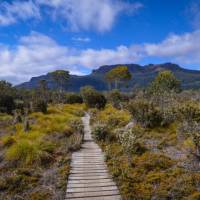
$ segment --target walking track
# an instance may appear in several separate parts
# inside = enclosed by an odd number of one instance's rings
[[[72,158],[70,175],[69,176],[65,200],[122,200],[118,189],[108,172],[107,167],[104,161],[104,157],[103,153],[97,144],[93,140],[91,136],[91,129],[89,123],[91,117],[87,114],[82,118],[84,126],[84,141],[80,150],[72,154]]]

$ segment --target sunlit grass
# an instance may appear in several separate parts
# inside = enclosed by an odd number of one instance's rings
[[[30,131],[24,132],[23,128],[23,124],[20,123],[15,126],[16,133],[12,135],[7,135],[2,137],[2,141],[3,145],[7,147],[5,157],[9,161],[15,161],[23,165],[27,165],[40,164],[44,161],[51,160],[51,154],[54,150],[56,141],[48,141],[48,137],[49,139],[51,134],[63,134],[63,137],[70,136],[73,132],[73,131],[70,125],[70,120],[79,120],[83,113],[83,105],[76,104],[78,105],[50,105],[47,114],[43,114],[39,112],[35,113],[32,113],[29,117],[31,121]],[[74,136],[69,138],[69,143],[74,143],[75,147],[80,142],[81,138]]]

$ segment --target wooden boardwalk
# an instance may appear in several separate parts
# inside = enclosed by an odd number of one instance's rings
[[[89,123],[91,117],[87,114],[82,118],[84,125],[84,133],[85,131],[84,140],[81,150],[73,153],[72,158],[70,175],[69,176],[65,200],[121,200],[121,195],[120,197],[119,191],[116,185],[113,181],[108,172],[106,165],[104,161],[104,157],[103,153],[96,143],[93,140],[91,136],[91,131]]]

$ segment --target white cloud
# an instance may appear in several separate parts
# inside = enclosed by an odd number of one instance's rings
[[[101,32],[109,31],[112,27],[116,20],[119,14],[123,13],[128,13],[132,12],[133,13],[142,7],[142,3],[126,3],[120,0],[37,0],[37,4],[44,5],[51,7],[54,11],[54,16],[61,17],[65,19],[71,30],[75,31],[84,30],[88,31],[92,29]]]
[[[32,77],[47,73],[56,69],[64,69],[69,71],[74,74],[81,74],[84,67],[90,69],[96,68],[101,65],[119,63],[127,63],[136,62],[140,57],[134,49],[136,47],[130,47],[120,46],[115,49],[105,49],[97,50],[91,49],[81,50],[75,49],[60,45],[52,39],[47,36],[34,32],[33,32],[28,36],[22,37],[19,41],[18,45],[13,47],[9,47],[4,45],[0,45],[0,79],[6,79],[14,83],[26,81]]]
[[[22,1],[18,0],[14,0],[9,3],[5,0],[0,3],[0,25],[4,25],[4,26],[16,23],[21,20],[36,19],[41,19],[45,15],[51,16],[55,20],[63,20],[68,28],[74,31],[87,30],[85,31],[93,30],[101,32],[110,31],[116,21],[117,17],[121,14],[127,14],[131,13],[133,14],[143,6],[141,3],[127,3],[121,0],[24,0]],[[47,8],[52,10],[49,12],[45,12]]]
[[[196,64],[200,64],[200,29],[196,31],[182,34],[182,35],[173,34],[171,35],[161,42],[157,44],[145,44],[144,47],[146,54],[146,55],[151,56],[162,57],[169,58],[172,60],[177,61],[181,63]]]
[[[34,18],[39,19],[40,17],[40,13],[39,8],[33,3],[34,2],[30,0],[28,1],[14,1],[10,3],[9,3],[5,1],[0,2],[0,25],[8,25],[16,23],[19,20],[25,20]]]
[[[72,40],[78,42],[90,42],[92,40],[90,38],[86,37],[73,37]]]
[[[153,57],[164,58],[168,61],[178,62],[178,64],[200,64],[200,30],[180,35],[172,34],[159,43],[155,44],[151,43],[145,44],[133,45],[128,47],[122,45],[112,49],[84,49],[82,50],[60,45],[56,41],[49,37],[40,33],[34,32],[27,36],[21,37],[17,45],[13,46],[0,45],[0,79],[6,79],[14,83],[20,83],[29,80],[32,76],[36,76],[47,73],[56,69],[63,69],[68,70],[73,74],[82,74],[84,69],[94,69],[102,65],[129,63],[135,63],[144,58]]]

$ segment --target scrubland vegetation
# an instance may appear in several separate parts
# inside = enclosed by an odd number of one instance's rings
[[[175,200],[184,199],[195,200],[200,199],[200,110],[200,94],[199,90],[181,91],[181,84],[170,71],[161,71],[153,82],[146,88],[135,89],[129,93],[124,93],[120,91],[119,85],[123,85],[131,77],[125,68],[126,76],[117,77],[116,81],[111,71],[106,77],[110,86],[114,83],[115,89],[105,93],[101,93],[89,86],[82,88],[79,94],[62,92],[63,81],[57,81],[61,88],[57,91],[49,91],[44,80],[35,91],[20,91],[5,82],[1,82],[0,86],[3,92],[0,97],[0,150],[0,199],[64,199],[71,155],[72,152],[80,148],[83,135],[83,129],[81,118],[86,110],[91,114],[92,133],[94,138],[104,151],[107,164],[110,172],[119,187],[123,200],[170,199]],[[67,79],[67,75],[60,72],[63,78]],[[58,75],[53,77],[58,80]]]
[[[83,110],[81,105],[75,104],[77,105],[65,105],[49,106],[46,114],[39,112],[35,112],[28,115],[30,122],[30,130],[26,132],[24,131],[22,122],[8,126],[7,134],[2,134],[1,139],[1,151],[4,155],[0,165],[0,199],[60,199],[64,198],[70,161],[70,155],[72,151],[79,149],[82,141],[82,124],[80,118],[83,114]],[[11,118],[3,116],[8,120]]]
[[[93,136],[102,148],[105,153],[108,166],[111,173],[119,186],[121,194],[125,200],[152,199],[200,199],[200,192],[199,188],[200,180],[199,165],[200,139],[199,134],[200,106],[199,101],[200,95],[199,91],[181,91],[181,84],[173,75],[170,71],[166,71],[160,73],[149,87],[142,90],[133,91],[131,94],[123,94],[116,90],[107,94],[108,103],[105,108],[101,110],[93,109],[90,110],[91,116],[91,123],[93,127]]]
[[[26,200],[64,199],[67,181],[70,165],[71,153],[80,148],[83,136],[83,127],[81,118],[84,114],[83,104],[76,104],[80,102],[80,96],[73,94],[63,94],[66,98],[63,97],[63,101],[68,101],[73,104],[62,104],[66,102],[60,102],[60,95],[57,100],[57,91],[48,91],[43,81],[39,88],[34,91],[23,91],[15,89],[8,83],[2,81],[0,84],[1,88],[0,105],[1,112],[0,117],[0,199],[28,199]]]

